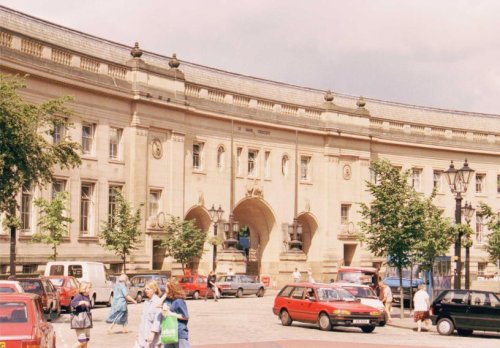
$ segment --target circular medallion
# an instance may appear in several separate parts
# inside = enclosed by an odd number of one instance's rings
[[[160,140],[158,139],[154,139],[152,142],[152,153],[154,158],[159,159],[162,157],[162,145]]]
[[[346,180],[350,180],[352,173],[350,165],[346,164],[343,168],[343,178]]]

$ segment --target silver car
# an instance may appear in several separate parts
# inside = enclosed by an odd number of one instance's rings
[[[235,275],[233,276],[220,276],[217,280],[216,285],[221,295],[229,295],[238,297],[242,297],[244,295],[255,295],[259,297],[263,297],[265,292],[265,287],[263,283],[258,281],[257,277],[253,276],[241,275]]]

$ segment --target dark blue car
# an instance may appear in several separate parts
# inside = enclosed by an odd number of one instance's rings
[[[410,300],[410,288],[412,288],[411,293],[414,294],[418,290],[418,286],[424,283],[423,279],[417,278],[411,279],[411,282],[409,278],[403,278],[403,298],[406,304],[409,304]],[[400,277],[388,277],[383,280],[385,284],[390,287],[393,295],[393,302],[399,303],[401,299],[400,292]]]

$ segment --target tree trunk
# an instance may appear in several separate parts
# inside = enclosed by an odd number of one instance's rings
[[[403,280],[403,276],[402,267],[400,266],[398,266],[398,270],[400,286],[400,318],[403,319],[404,317],[404,297]]]
[[[123,259],[122,257],[123,262],[122,271],[123,274],[126,274],[126,254],[123,254]]]
[[[53,252],[52,258],[55,262],[56,261],[57,255],[57,245],[55,244],[53,244],[53,248],[52,246]]]

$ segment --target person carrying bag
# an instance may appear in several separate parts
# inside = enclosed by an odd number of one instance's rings
[[[176,315],[167,315],[162,319],[161,330],[160,341],[164,344],[170,344],[178,342],[178,319]]]
[[[89,297],[89,293],[92,285],[88,282],[81,282],[79,288],[79,293],[72,299],[71,304],[72,311],[70,324],[71,328],[75,330],[78,342],[72,347],[77,348],[86,348],[89,340],[90,340],[90,330],[92,327],[92,316],[90,310],[91,306],[91,302]]]

